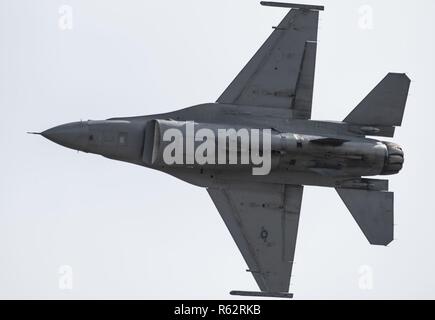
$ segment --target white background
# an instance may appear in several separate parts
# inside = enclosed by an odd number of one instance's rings
[[[256,285],[218,213],[206,192],[158,172],[62,148],[40,137],[26,135],[26,131],[39,131],[70,121],[159,113],[216,100],[286,13],[286,9],[260,7],[257,0],[222,1],[186,0],[181,1],[49,0],[0,0],[0,155],[0,298],[132,298],[227,299],[231,289],[257,290]],[[341,121],[388,72],[406,72],[413,81],[403,127],[399,129],[394,140],[403,145],[406,152],[406,166],[401,174],[391,179],[391,189],[396,192],[396,240],[387,248],[371,247],[333,189],[306,188],[301,219],[292,289],[298,299],[328,299],[435,298],[434,224],[435,216],[433,196],[434,164],[433,128],[434,108],[433,102],[435,2],[430,0],[409,2],[393,1],[356,1],[323,0],[327,10],[321,14],[313,119]],[[72,30],[61,28],[59,8],[67,4],[72,10]],[[72,267],[71,290],[62,286],[62,266]],[[374,20],[365,23],[369,11],[362,5],[371,5]]]

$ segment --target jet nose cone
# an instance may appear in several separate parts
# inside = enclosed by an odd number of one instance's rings
[[[50,140],[58,144],[71,149],[85,151],[87,148],[89,137],[89,133],[88,124],[81,122],[75,122],[58,126],[47,130],[41,133],[41,135]]]

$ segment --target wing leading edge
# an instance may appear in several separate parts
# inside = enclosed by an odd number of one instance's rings
[[[230,186],[219,189],[209,188],[208,191],[245,260],[261,291],[269,293],[288,293],[295,251],[300,212],[303,193],[303,186],[277,185],[264,184],[254,185],[248,185]]]
[[[259,50],[217,101],[218,103],[225,104],[286,108],[290,111],[290,118],[307,120],[311,118],[312,101],[313,95],[319,12],[305,8],[291,10]]]

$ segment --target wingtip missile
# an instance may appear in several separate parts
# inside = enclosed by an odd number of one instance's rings
[[[294,295],[290,293],[282,293],[264,292],[244,291],[232,291],[231,290],[230,295],[237,296],[254,297],[273,298],[289,299],[293,299]]]
[[[289,8],[294,9],[309,10],[320,11],[324,11],[324,6],[312,5],[301,4],[289,3],[275,2],[265,1],[261,1],[260,4],[264,6],[276,7]]]

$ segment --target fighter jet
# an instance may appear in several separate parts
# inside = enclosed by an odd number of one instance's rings
[[[393,193],[389,191],[389,181],[372,177],[398,174],[403,167],[404,155],[401,147],[394,143],[376,140],[370,137],[394,137],[395,128],[401,126],[411,80],[405,74],[389,73],[342,122],[311,121],[316,57],[319,12],[325,7],[271,2],[261,2],[265,6],[281,7],[291,9],[259,50],[215,103],[202,104],[174,112],[147,116],[114,118],[101,121],[82,121],[62,125],[40,133],[46,138],[65,147],[161,171],[192,184],[206,189],[238,247],[259,288],[260,292],[232,291],[233,295],[292,298],[289,289],[295,251],[304,186],[317,186],[335,188],[370,244],[386,246],[393,241]]]

